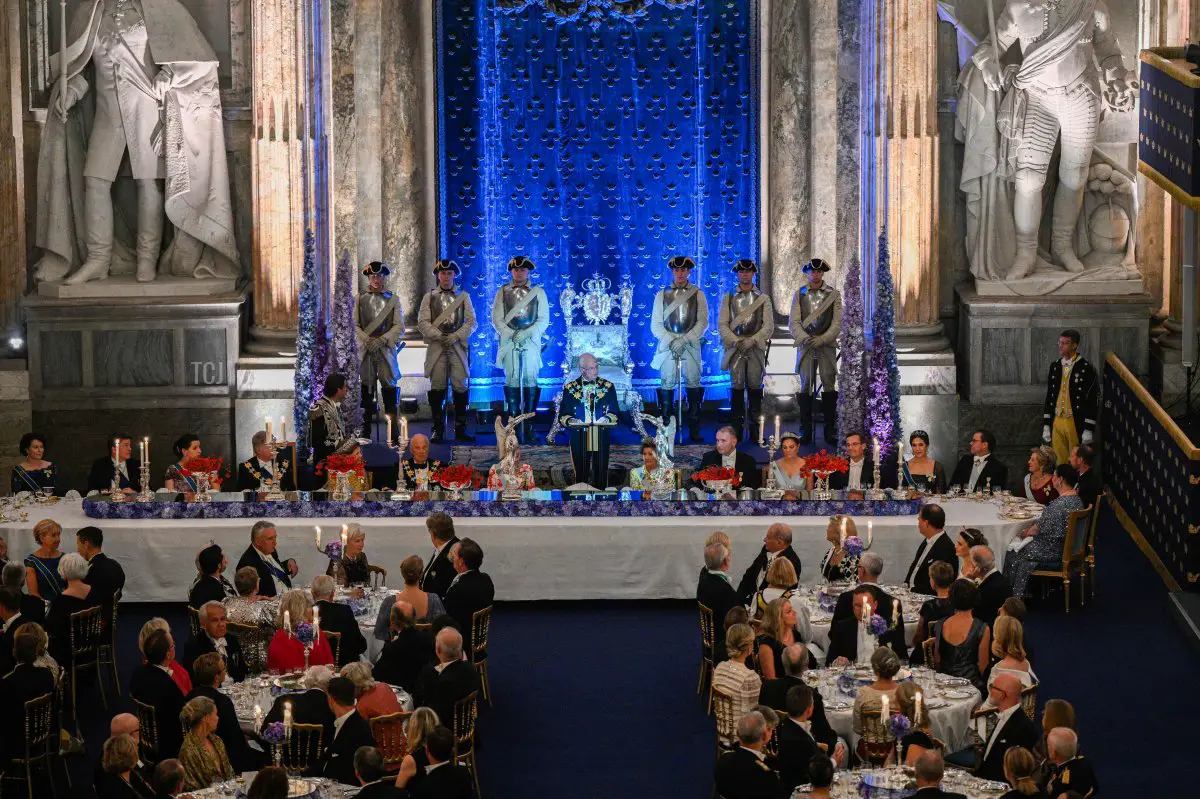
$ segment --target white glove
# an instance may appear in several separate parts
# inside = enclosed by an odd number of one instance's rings
[[[1049,445],[1052,440],[1051,431],[1051,427],[1048,425],[1044,425],[1042,431],[1042,439],[1043,443]]]
[[[1090,445],[1093,440],[1093,435],[1091,430],[1085,430],[1082,434],[1081,439],[1081,443],[1085,445]]]

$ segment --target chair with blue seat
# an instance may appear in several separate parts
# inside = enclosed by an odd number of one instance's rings
[[[1045,562],[1037,564],[1031,576],[1060,579],[1063,585],[1065,609],[1069,614],[1071,579],[1077,574],[1080,578],[1080,606],[1085,603],[1085,586],[1088,563],[1089,524],[1091,520],[1091,506],[1083,509],[1071,512],[1068,517],[1066,535],[1064,540],[1061,561]]]

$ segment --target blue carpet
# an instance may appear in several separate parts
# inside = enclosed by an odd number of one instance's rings
[[[714,730],[695,695],[698,632],[694,608],[686,602],[603,603],[509,603],[496,607],[491,638],[491,676],[497,707],[482,710],[478,756],[483,794],[488,799],[554,796],[703,799],[710,797]],[[1183,747],[1193,737],[1200,699],[1192,688],[1200,660],[1170,614],[1164,585],[1127,535],[1109,517],[1098,540],[1099,595],[1064,615],[1060,593],[1034,603],[1027,631],[1038,658],[1033,664],[1043,684],[1041,699],[1066,698],[1077,708],[1083,750],[1094,762],[1105,796],[1175,796],[1190,775]],[[88,753],[70,761],[76,796],[91,796],[90,775],[113,713],[129,706],[125,697],[105,712],[93,687],[80,704]],[[182,604],[165,606],[135,605],[123,609],[119,658],[125,692],[134,664],[137,630],[150,615],[164,615],[182,640],[187,628]]]

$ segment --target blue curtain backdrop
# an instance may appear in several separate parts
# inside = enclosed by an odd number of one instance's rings
[[[637,383],[656,375],[649,365],[655,348],[648,320],[655,292],[670,280],[666,259],[680,253],[697,259],[693,280],[705,290],[711,309],[704,364],[706,385],[729,384],[721,370],[716,322],[720,296],[733,285],[732,263],[759,255],[758,6],[753,0],[647,0],[616,5],[639,10],[635,19],[622,18],[610,0],[580,0],[571,5],[588,10],[573,20],[554,16],[540,0],[483,0],[440,0],[437,6],[440,254],[457,260],[480,317],[480,332],[471,342],[473,386],[498,385],[490,310],[495,291],[508,279],[506,264],[514,254],[526,254],[538,264],[533,280],[545,287],[554,313],[541,378],[545,385],[558,385],[562,369],[564,321],[558,303],[559,291],[597,273],[617,285],[627,276],[636,290],[630,330]]]

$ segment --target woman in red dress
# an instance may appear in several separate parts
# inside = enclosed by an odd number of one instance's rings
[[[1027,465],[1029,471],[1024,480],[1026,497],[1035,501],[1044,506],[1049,504],[1053,500],[1059,496],[1053,485],[1052,479],[1056,464],[1056,456],[1052,448],[1045,445],[1033,448]]]
[[[315,636],[306,665],[304,654],[305,646],[296,636],[298,624],[304,623],[313,624],[313,606],[304,590],[292,590],[285,593],[281,600],[276,623],[276,631],[267,649],[267,669],[273,673],[287,673],[303,671],[307,666],[322,665],[333,665],[334,661],[329,643],[322,631],[314,630]]]

